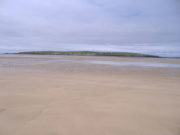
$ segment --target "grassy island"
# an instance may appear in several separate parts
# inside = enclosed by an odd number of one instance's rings
[[[20,52],[16,54],[28,54],[43,55],[70,55],[85,56],[112,56],[127,57],[151,57],[158,58],[159,56],[145,54],[137,53],[121,52],[104,52],[88,51],[32,51],[28,52]]]

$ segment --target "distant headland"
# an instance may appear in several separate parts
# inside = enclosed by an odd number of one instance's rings
[[[78,56],[111,56],[126,57],[147,57],[156,58],[160,58],[160,56],[145,54],[138,53],[122,52],[105,52],[89,51],[30,51],[26,52],[19,52],[14,54],[24,54],[39,55],[71,55],[75,56],[73,55]]]

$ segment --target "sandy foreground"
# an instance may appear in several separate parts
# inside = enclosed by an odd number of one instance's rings
[[[180,135],[180,68],[166,67],[115,66],[99,64],[92,64],[80,62],[85,60],[124,61],[144,61],[180,64],[180,59],[123,58],[113,57],[107,57],[53,56],[38,56],[0,55],[0,135]]]

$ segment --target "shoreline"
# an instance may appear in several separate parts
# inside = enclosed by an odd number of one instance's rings
[[[133,57],[117,57],[95,56],[83,56],[51,55],[17,55],[19,54],[11,55],[13,54],[9,55],[5,54],[7,55],[0,55],[0,59],[1,69],[5,70],[6,68],[10,70],[17,70],[15,69],[21,70],[19,69],[30,71],[34,69],[38,71],[59,72],[67,72],[71,71],[76,72],[85,72],[88,70],[92,72],[101,72],[103,73],[104,71],[121,73],[125,71],[138,71],[144,70],[148,71],[153,69],[155,71],[160,72],[164,72],[169,71],[165,69],[171,69],[173,74],[176,70],[178,74],[179,72],[180,67],[180,63],[179,59],[178,59],[160,58],[162,59],[153,58]],[[69,66],[71,65],[72,67]]]

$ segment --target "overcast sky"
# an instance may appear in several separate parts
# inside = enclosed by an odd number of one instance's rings
[[[152,45],[150,44],[159,45],[168,44],[173,47],[173,44],[180,45],[180,0],[0,0],[0,50],[18,50],[27,49],[40,50],[83,49],[96,49],[109,50],[115,46],[115,48],[126,45],[141,44]]]

